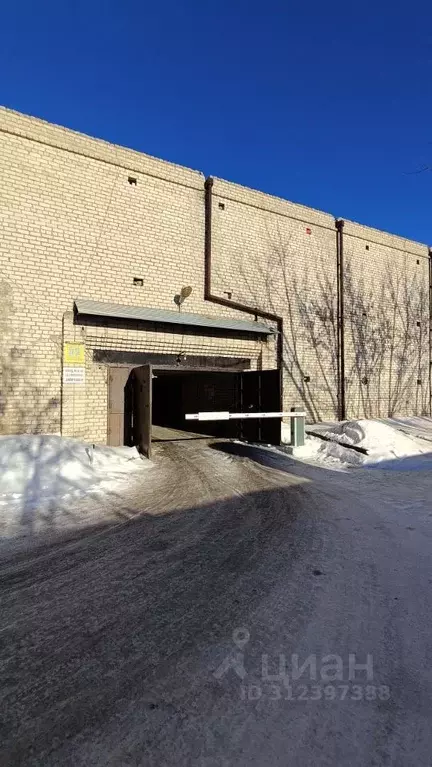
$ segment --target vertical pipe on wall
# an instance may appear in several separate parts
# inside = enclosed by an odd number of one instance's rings
[[[344,316],[344,264],[343,233],[344,221],[341,219],[335,219],[336,233],[337,274],[337,367],[338,389],[338,420],[346,420],[345,379]]]
[[[63,436],[64,432],[64,427],[63,423],[64,415],[64,390],[63,377],[64,355],[65,322],[65,315],[68,313],[65,311],[62,316],[61,325],[61,333],[60,366],[60,436]]]
[[[432,248],[429,248],[429,332],[428,336],[429,342],[429,368],[428,375],[429,397],[429,415],[432,416]]]
[[[248,306],[232,300],[213,295],[211,291],[212,238],[212,199],[213,177],[207,177],[204,185],[205,195],[205,226],[204,249],[204,299],[223,306],[259,317],[276,323],[277,329],[277,367],[279,371],[280,385],[280,410],[283,410],[283,320],[281,316],[261,310],[255,307]]]
[[[205,300],[211,300],[211,270],[212,248],[212,199],[213,177],[207,177],[204,184],[205,196],[205,230],[204,253],[204,296]]]

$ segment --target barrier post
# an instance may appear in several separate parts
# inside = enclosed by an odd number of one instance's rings
[[[305,417],[303,414],[302,416],[294,417],[290,419],[291,433],[291,447],[303,447],[305,443]],[[300,407],[292,407],[291,412],[300,412],[304,409]]]

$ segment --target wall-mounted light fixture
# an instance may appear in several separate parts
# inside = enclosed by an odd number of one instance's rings
[[[180,293],[175,295],[174,297],[174,301],[178,307],[180,312],[181,306],[185,300],[187,298],[191,295],[192,291],[192,287],[190,286],[184,286],[183,288],[182,286]]]

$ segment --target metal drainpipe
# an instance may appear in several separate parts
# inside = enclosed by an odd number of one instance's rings
[[[280,409],[283,411],[283,319],[278,315],[260,310],[255,307],[248,306],[232,300],[213,295],[211,291],[211,270],[212,248],[212,197],[213,177],[207,177],[204,185],[205,193],[205,235],[204,258],[204,296],[205,300],[224,306],[265,319],[275,322],[277,327],[277,367],[279,371],[280,381]]]
[[[63,361],[64,353],[64,346],[65,324],[65,317],[68,312],[64,311],[62,315],[61,326],[62,330],[61,332],[60,371],[60,436],[63,436],[63,430],[64,402],[63,370],[64,365]]]
[[[429,248],[429,373],[428,377],[429,385],[429,413],[432,417],[432,248]]]
[[[344,264],[343,233],[344,221],[341,219],[335,219],[336,233],[337,274],[337,362],[338,384],[338,420],[346,420],[345,381],[345,364],[344,333]]]

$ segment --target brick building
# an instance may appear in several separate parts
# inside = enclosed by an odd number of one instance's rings
[[[1,292],[0,315],[1,433],[50,432],[101,442],[123,441],[123,389],[131,370],[150,362],[161,371],[189,371],[188,381],[209,382],[210,374],[238,375],[236,371],[282,370],[283,408],[304,404],[311,420],[396,414],[430,413],[430,264],[429,247],[215,178],[206,180],[201,173],[4,109],[0,109],[0,237]],[[189,387],[189,406],[194,401]]]

